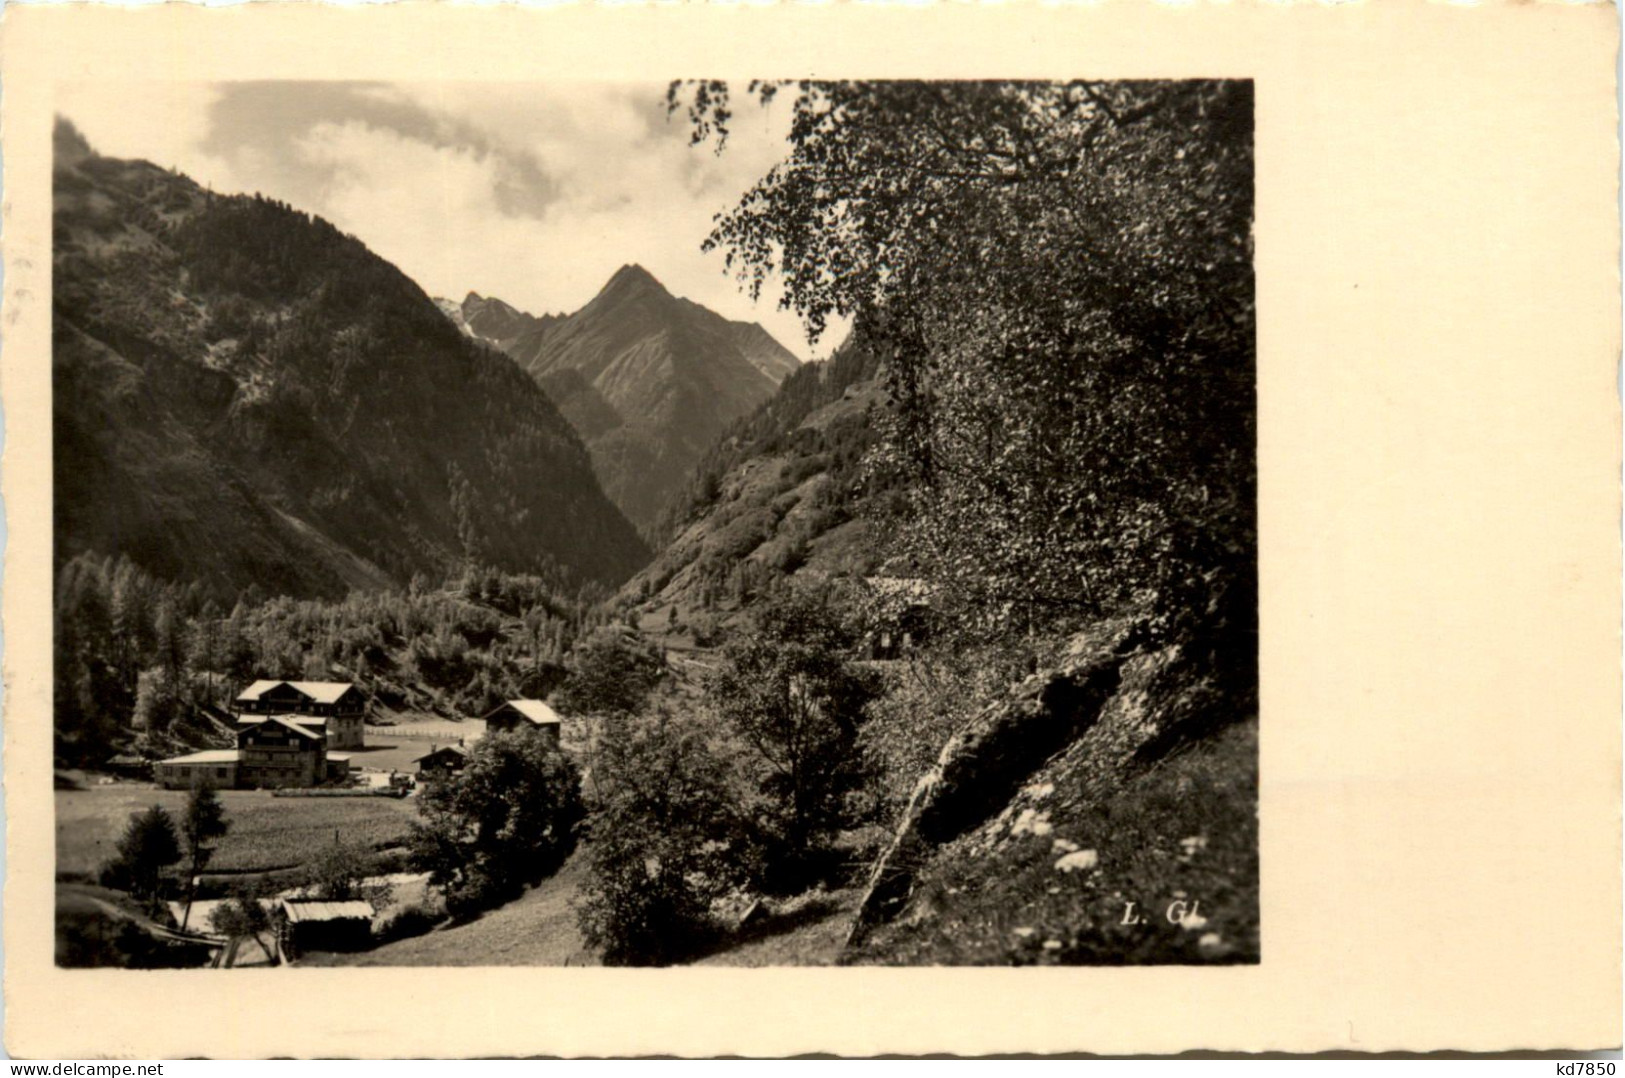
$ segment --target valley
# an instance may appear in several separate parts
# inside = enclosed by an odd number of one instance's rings
[[[744,296],[773,281],[809,336],[839,324],[826,358],[806,362],[730,299],[698,303],[688,275],[669,286],[626,251],[573,302],[535,314],[435,268],[438,299],[398,266],[322,217],[264,195],[221,194],[175,170],[99,155],[65,119],[57,130],[53,379],[56,452],[54,704],[59,960],[80,965],[219,965],[252,938],[267,961],[312,965],[1227,965],[1259,962],[1257,562],[1251,83],[827,83],[675,86],[665,133],[720,150],[736,106],[792,110],[778,165],[741,180],[692,245],[720,253]],[[217,904],[179,939],[164,911],[185,896]],[[310,765],[272,769],[267,752]]]

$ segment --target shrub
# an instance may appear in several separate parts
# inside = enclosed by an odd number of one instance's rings
[[[485,859],[470,864],[444,885],[444,897],[447,910],[453,920],[458,923],[469,921],[517,896],[522,886],[504,879]]]
[[[443,915],[422,904],[414,904],[399,909],[384,919],[375,933],[376,942],[382,944],[424,935],[433,929],[443,919]]]
[[[138,969],[195,968],[207,961],[207,946],[172,942],[154,937],[134,922],[98,913],[58,910],[56,963],[63,968],[115,968]]]
[[[389,890],[388,884],[363,885],[363,881],[378,870],[375,859],[368,850],[354,844],[347,844],[336,840],[313,856],[305,868],[304,888],[311,896],[328,901],[342,901],[365,897],[376,905],[386,900]]]
[[[716,934],[710,911],[712,902],[744,882],[752,858],[725,762],[709,746],[706,727],[698,717],[679,719],[663,711],[652,716],[623,720],[607,742],[600,765],[605,802],[594,821],[588,878],[578,916],[583,935],[611,966],[661,966],[683,961],[705,950]]]
[[[262,879],[245,882],[233,897],[214,909],[210,917],[210,928],[216,933],[232,940],[253,940],[267,954],[271,953],[275,927],[262,901],[270,895],[269,885]]]

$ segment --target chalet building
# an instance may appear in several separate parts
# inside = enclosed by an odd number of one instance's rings
[[[509,732],[522,730],[534,732],[549,740],[555,748],[560,745],[561,718],[548,704],[538,700],[520,699],[507,701],[487,715],[484,720],[487,733]]]
[[[261,787],[311,787],[325,780],[325,741],[321,734],[279,717],[272,717],[261,723],[247,727],[238,734],[238,744],[241,757],[239,776],[245,785]]]
[[[421,781],[432,781],[448,778],[460,773],[467,766],[468,754],[461,746],[449,745],[438,748],[431,747],[431,752],[414,760],[418,767],[418,776]]]
[[[165,788],[184,789],[207,783],[222,788],[268,788],[311,787],[345,778],[350,768],[351,754],[328,751],[325,737],[321,733],[282,717],[272,716],[243,727],[237,734],[237,749],[198,752],[161,761],[153,767],[156,780]]]
[[[353,683],[335,682],[256,680],[235,699],[236,721],[240,727],[265,716],[289,717],[303,725],[321,724],[328,747],[342,750],[364,748],[365,698]]]
[[[309,717],[297,715],[261,715],[243,714],[236,717],[234,728],[239,735],[249,729],[277,719],[295,724],[322,738],[330,748],[339,748],[332,741],[329,719],[321,717]]]

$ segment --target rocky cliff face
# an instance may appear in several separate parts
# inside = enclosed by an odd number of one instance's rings
[[[83,551],[126,556],[161,579],[197,580],[223,596],[254,585],[266,592],[310,596],[404,584],[416,573],[441,574],[468,558],[508,570],[556,573],[578,580],[621,581],[646,559],[648,550],[599,488],[581,441],[534,381],[506,357],[464,337],[404,274],[325,222],[262,198],[216,196],[150,163],[102,159],[66,125],[59,130],[54,195],[54,386],[56,555],[59,563]]]

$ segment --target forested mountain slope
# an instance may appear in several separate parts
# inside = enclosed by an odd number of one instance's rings
[[[219,196],[149,163],[98,157],[66,123],[58,129],[54,221],[54,384],[56,564],[80,554],[122,555],[161,580],[196,581],[224,600],[253,585],[272,595],[337,596],[350,589],[402,586],[420,572],[439,578],[464,561],[609,583],[621,581],[648,557],[636,533],[600,490],[581,441],[542,391],[509,358],[465,338],[409,278],[328,223],[261,197]]]
[[[680,621],[704,635],[750,605],[757,596],[799,572],[817,578],[861,576],[878,568],[883,556],[874,523],[892,513],[885,473],[866,465],[867,454],[877,443],[888,399],[879,352],[855,337],[825,361],[806,364],[786,378],[776,393],[745,418],[736,421],[700,461],[654,533],[661,552],[622,589],[625,599],[654,614],[678,609]]]

